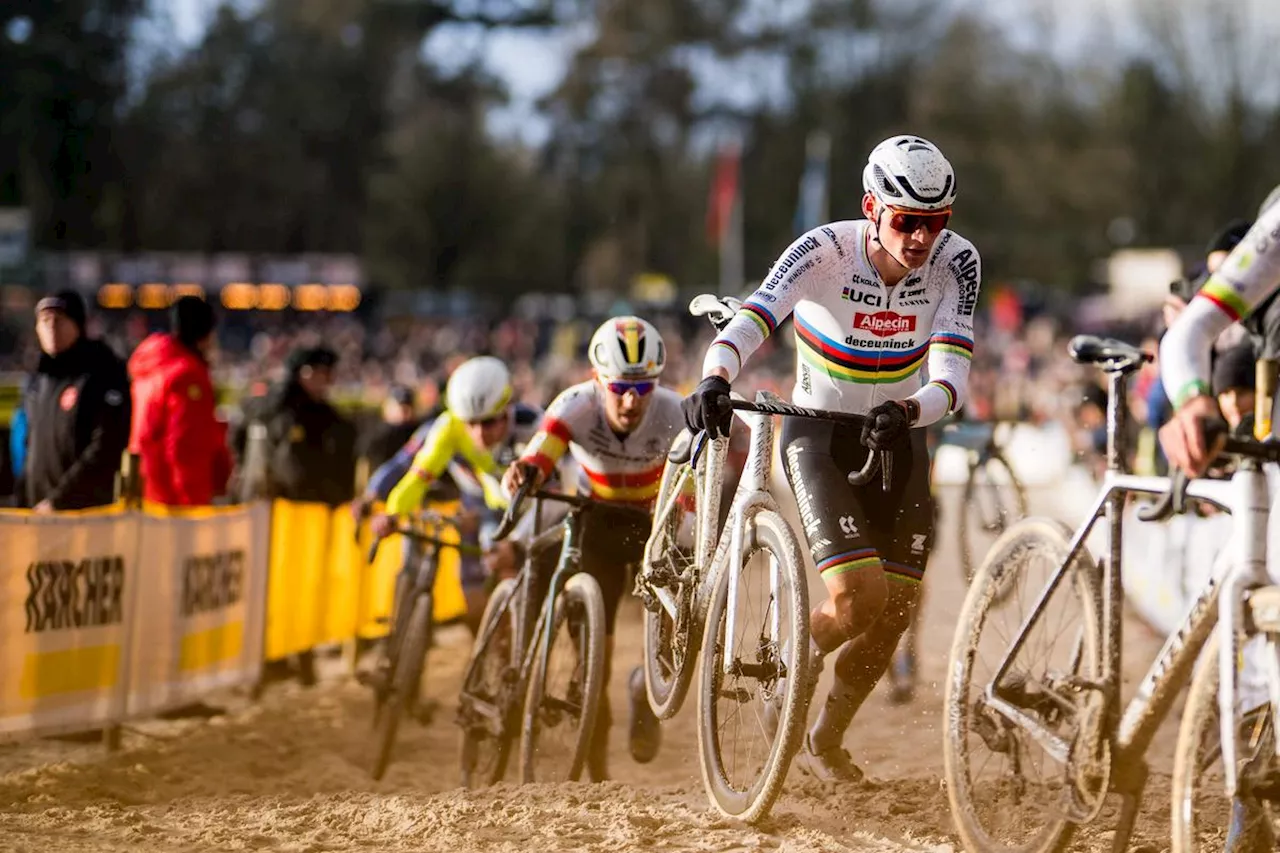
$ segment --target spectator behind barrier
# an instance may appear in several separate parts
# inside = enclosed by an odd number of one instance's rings
[[[396,385],[391,388],[381,410],[382,418],[377,424],[367,429],[360,438],[357,456],[366,460],[370,471],[376,470],[394,455],[411,437],[419,425],[413,390],[403,385]]]
[[[267,427],[267,448],[269,492],[272,497],[298,501],[320,502],[335,506],[348,502],[354,497],[355,457],[355,427],[328,402],[337,357],[333,350],[323,346],[294,350],[286,360],[286,380],[262,401],[258,410],[249,414],[245,421],[259,421]]]
[[[153,333],[138,346],[128,364],[133,383],[133,422],[130,450],[140,455],[144,499],[176,507],[208,505],[225,491],[232,467],[225,425],[217,419],[210,363],[214,345],[215,316],[212,307],[197,296],[183,296],[171,308],[171,333]]]
[[[267,492],[272,497],[301,502],[316,502],[337,506],[353,499],[355,470],[355,429],[327,400],[332,383],[337,354],[326,346],[293,350],[286,362],[287,373],[284,382],[246,412],[246,424],[258,422],[266,426]],[[303,685],[310,686],[316,682],[315,659],[312,649],[298,654],[297,675]],[[284,661],[273,661],[264,669],[264,678],[283,675]]]
[[[18,504],[43,512],[108,505],[113,502],[115,479],[128,438],[131,408],[129,382],[124,362],[106,345],[85,335],[86,311],[83,299],[76,291],[65,290],[39,300],[36,307],[36,330],[41,352],[37,369],[29,378],[23,404],[28,425],[22,476],[15,490]]]

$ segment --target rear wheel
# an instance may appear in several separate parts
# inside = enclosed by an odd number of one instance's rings
[[[1098,572],[1086,552],[1067,569],[999,682],[995,676],[1013,641],[1053,575],[1065,564],[1070,548],[1069,530],[1056,522],[1031,517],[1015,524],[993,545],[969,587],[951,648],[944,702],[945,738],[945,779],[954,822],[967,850],[1043,853],[1065,849],[1076,827],[1067,817],[1080,786],[1079,767],[1096,768],[1082,757],[1060,762],[1009,715],[1012,709],[1073,751],[1077,745],[1098,743],[1102,706],[1100,692],[1075,689],[1082,679],[1096,683],[1101,672]],[[1104,777],[1093,788],[1086,784],[1099,800],[1107,788]]]
[[[1025,491],[1001,453],[996,453],[971,465],[960,505],[958,533],[965,581],[971,584],[974,574],[993,542],[1015,522],[1025,517],[1028,511]]]
[[[695,557],[691,543],[680,542],[681,528],[687,525],[694,510],[676,503],[685,483],[689,481],[693,470],[686,464],[679,466],[667,462],[657,504],[661,513],[656,516],[646,552],[648,580],[641,581],[659,589],[674,602],[675,617],[658,601],[647,602],[644,614],[644,672],[647,696],[652,710],[659,719],[669,719],[680,711],[692,679],[701,638],[701,621],[695,611],[697,589]]]

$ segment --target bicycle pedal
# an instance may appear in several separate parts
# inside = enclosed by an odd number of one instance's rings
[[[1280,633],[1280,586],[1267,586],[1250,592],[1247,601],[1253,624],[1257,630],[1270,633]]]

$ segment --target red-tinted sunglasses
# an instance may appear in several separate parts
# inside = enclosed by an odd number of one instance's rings
[[[889,225],[893,230],[906,234],[912,234],[923,226],[929,234],[935,235],[945,228],[949,221],[951,214],[949,209],[936,212],[924,213],[899,211],[892,208],[887,208],[890,214]]]
[[[631,391],[642,397],[647,395],[653,391],[657,384],[655,380],[635,381],[613,380],[607,382],[606,386],[611,393],[621,396]]]

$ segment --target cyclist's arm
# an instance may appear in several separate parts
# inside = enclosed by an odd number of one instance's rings
[[[1280,205],[1273,205],[1258,220],[1182,312],[1161,341],[1160,350],[1161,379],[1175,409],[1180,409],[1193,397],[1210,395],[1210,355],[1213,342],[1224,329],[1248,314],[1268,296],[1280,288]]]
[[[405,476],[412,466],[414,457],[424,444],[432,424],[424,424],[415,431],[408,441],[397,450],[395,454],[376,469],[365,488],[365,497],[386,501],[391,491]]]
[[[455,421],[447,411],[432,424],[421,447],[415,454],[407,471],[390,491],[386,501],[387,513],[398,515],[411,513],[419,507],[429,487],[445,470],[456,451]]]
[[[519,461],[523,464],[534,465],[541,473],[546,483],[573,441],[574,433],[575,412],[594,405],[589,398],[589,386],[578,385],[566,390],[555,398],[541,418],[536,432],[525,447]]]
[[[820,227],[807,232],[790,245],[773,264],[767,276],[711,344],[704,359],[702,376],[717,374],[732,382],[748,358],[791,313],[800,300],[807,297],[815,284],[837,261],[833,233],[829,227]]]
[[[914,426],[923,427],[935,423],[963,406],[967,398],[970,368],[974,346],[972,313],[977,301],[981,278],[981,265],[976,249],[971,249],[975,267],[965,266],[965,277],[963,281],[957,276],[954,286],[945,286],[941,302],[934,315],[929,344],[927,367],[928,382],[908,397],[919,403],[920,413]]]

